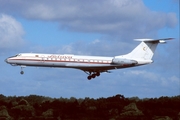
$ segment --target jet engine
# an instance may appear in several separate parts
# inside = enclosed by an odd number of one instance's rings
[[[137,64],[138,62],[134,60],[125,59],[119,58],[115,58],[112,60],[112,64],[116,64],[124,66],[133,66]]]

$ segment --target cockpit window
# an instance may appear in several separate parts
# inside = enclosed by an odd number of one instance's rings
[[[16,57],[21,56],[21,54],[17,54],[17,55],[14,56]]]

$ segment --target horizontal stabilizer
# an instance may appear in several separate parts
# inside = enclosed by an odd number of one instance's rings
[[[163,39],[133,39],[136,41],[141,41],[148,42],[159,41],[160,43],[164,43],[165,41],[163,40],[171,40],[175,38],[165,38]]]

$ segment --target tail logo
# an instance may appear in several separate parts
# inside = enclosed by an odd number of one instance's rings
[[[148,49],[145,47],[143,47],[143,50],[146,51]]]

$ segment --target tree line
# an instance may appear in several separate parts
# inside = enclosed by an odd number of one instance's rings
[[[96,99],[87,97],[78,99],[74,97],[68,98],[53,98],[35,95],[23,96],[5,96],[0,93],[0,120],[32,120],[36,119],[41,120],[95,120],[125,120],[129,119],[136,120],[158,120],[162,119],[171,120],[171,119],[176,120],[180,120],[180,95],[171,97],[164,96],[157,98],[148,98],[140,99],[137,97],[126,98],[120,94],[110,97],[104,98],[100,98]]]

